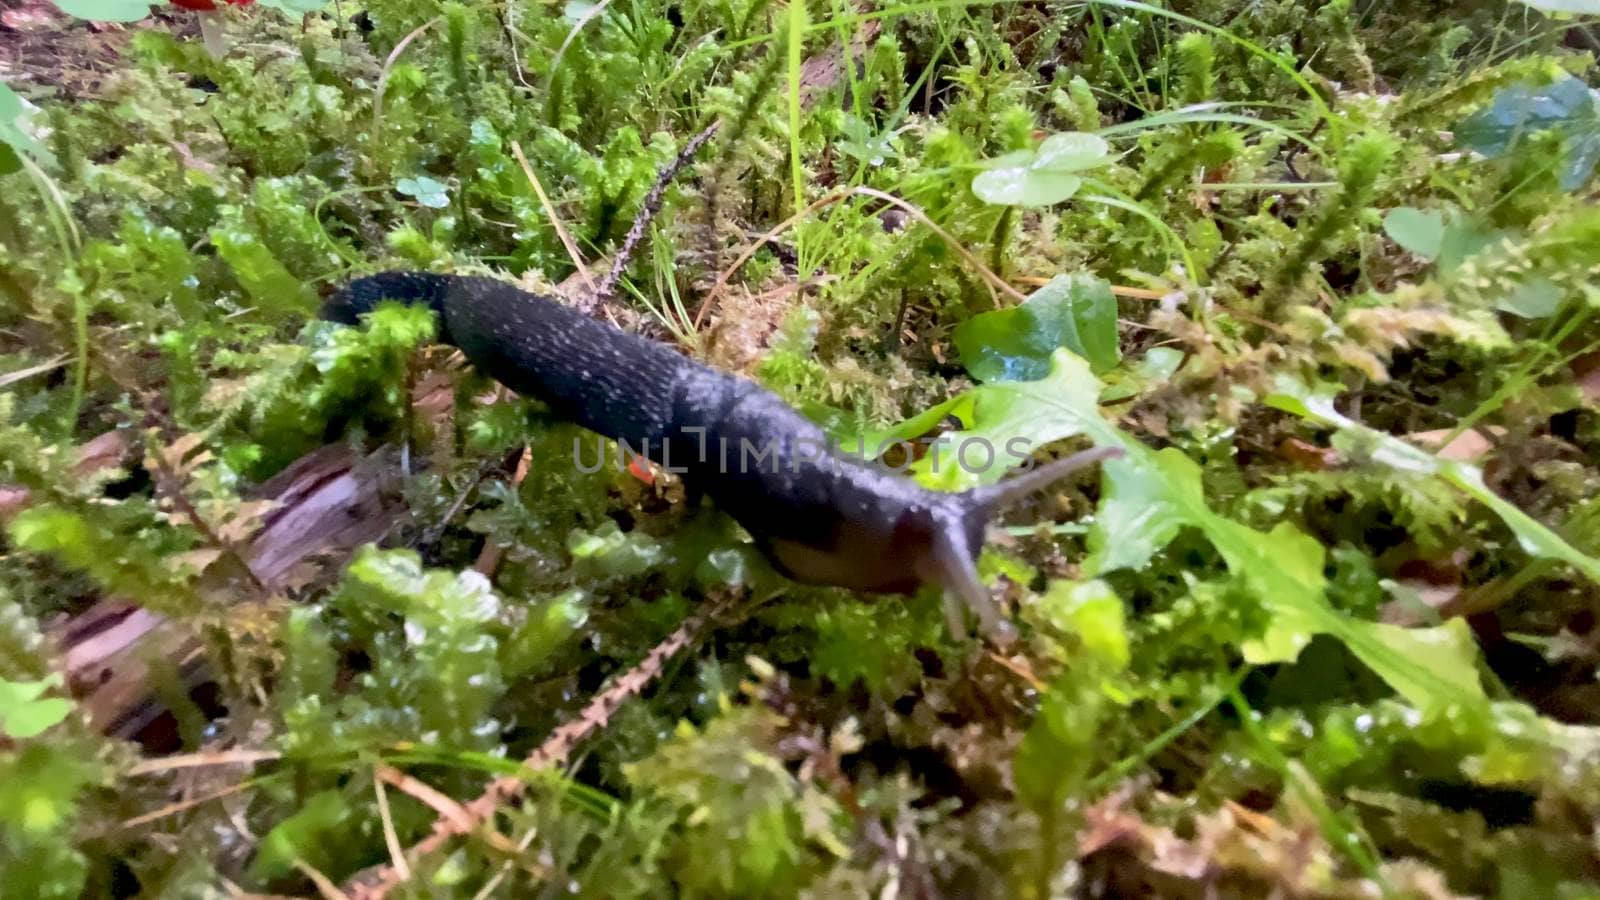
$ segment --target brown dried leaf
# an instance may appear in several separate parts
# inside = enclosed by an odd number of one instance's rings
[[[1322,471],[1339,466],[1342,460],[1339,453],[1331,448],[1324,448],[1294,437],[1285,437],[1276,449],[1279,456],[1304,468],[1313,471]]]
[[[1445,440],[1453,433],[1454,429],[1439,429],[1406,435],[1409,440],[1435,453],[1439,458],[1465,462],[1473,462],[1494,449],[1495,445],[1482,431],[1474,429],[1464,431],[1446,444]],[[1506,433],[1505,428],[1489,427],[1488,432],[1498,438]]]

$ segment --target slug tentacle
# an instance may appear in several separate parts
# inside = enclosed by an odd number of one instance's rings
[[[974,509],[981,510],[984,518],[989,519],[1005,508],[1045,488],[1073,472],[1099,462],[1123,457],[1126,453],[1121,447],[1097,446],[1046,464],[1016,477],[991,485],[970,490],[966,495],[966,500]]]

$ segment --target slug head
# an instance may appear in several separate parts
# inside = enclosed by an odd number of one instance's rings
[[[929,546],[917,572],[924,582],[941,586],[945,590],[946,612],[953,635],[966,633],[961,603],[976,615],[984,632],[999,645],[1009,644],[1015,637],[1015,629],[1001,617],[975,566],[990,522],[1006,508],[1056,482],[1078,469],[1125,455],[1120,447],[1094,447],[1052,462],[1008,480],[955,495],[932,511]]]

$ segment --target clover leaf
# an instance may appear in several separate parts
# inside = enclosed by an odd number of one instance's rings
[[[1035,207],[1052,205],[1070,199],[1082,186],[1082,178],[1073,173],[1105,165],[1110,149],[1103,139],[1095,135],[1080,132],[1050,134],[1035,151],[1020,151],[991,160],[991,167],[973,180],[971,189],[981,199],[990,204]]]

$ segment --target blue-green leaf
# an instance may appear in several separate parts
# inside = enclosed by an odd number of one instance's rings
[[[1386,234],[1400,246],[1424,260],[1431,261],[1439,256],[1445,232],[1444,216],[1439,212],[1433,210],[1425,211],[1410,207],[1401,207],[1388,211],[1382,223]]]
[[[1540,11],[1550,13],[1582,15],[1600,15],[1600,0],[1519,0],[1524,4]]]
[[[436,209],[448,207],[450,201],[447,185],[430,177],[420,176],[412,178],[402,178],[396,184],[396,190],[403,195],[410,196],[423,206]]]
[[[1455,134],[1458,144],[1491,158],[1500,157],[1512,151],[1522,139],[1538,132],[1554,130],[1568,140],[1567,155],[1560,177],[1561,187],[1573,191],[1586,183],[1600,159],[1600,101],[1582,79],[1569,76],[1545,86],[1514,85],[1498,91],[1489,107],[1471,116],[1457,127]]]
[[[980,199],[992,204],[1022,206],[1047,206],[1062,202],[1073,196],[1082,185],[1082,179],[1073,173],[1105,165],[1110,148],[1101,137],[1089,133],[1069,132],[1054,134],[1046,138],[1035,152],[1021,151],[991,160],[989,169],[975,177],[971,189]]]
[[[20,170],[19,156],[25,155],[46,166],[53,166],[56,162],[46,147],[38,140],[29,124],[31,111],[21,98],[4,83],[0,83],[0,176]]]
[[[152,4],[146,0],[51,0],[55,5],[68,15],[93,21],[116,22],[137,22],[150,16]]]

